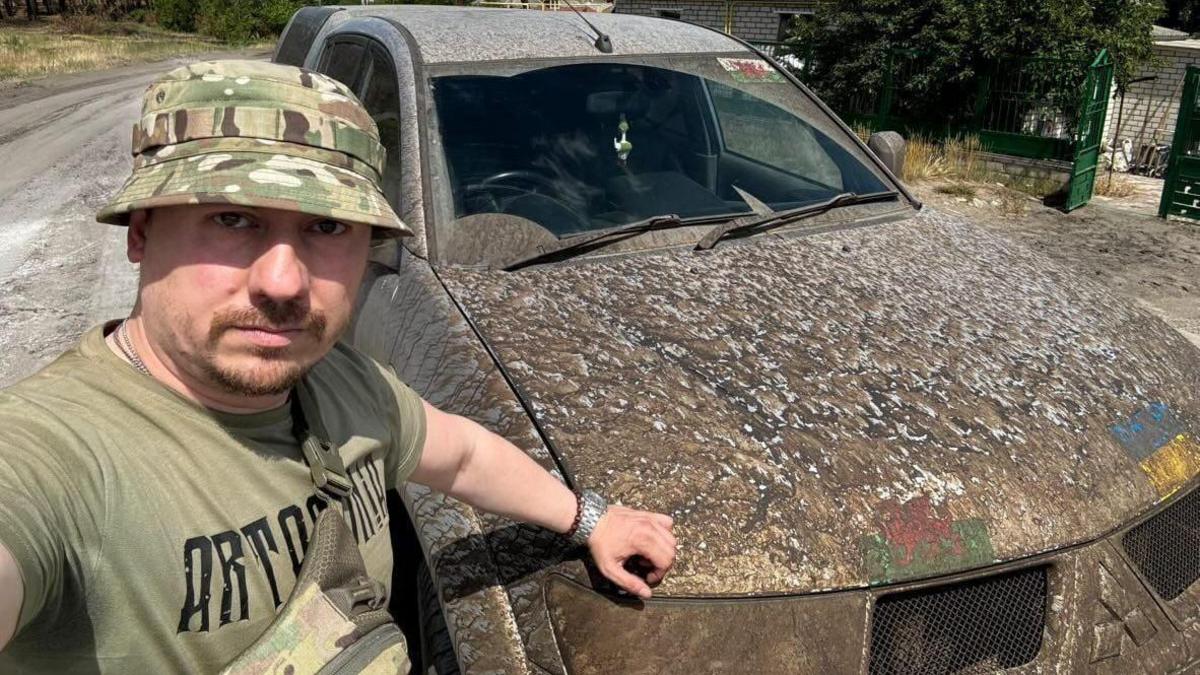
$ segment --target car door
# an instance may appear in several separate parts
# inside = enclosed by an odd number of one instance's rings
[[[384,195],[394,210],[402,215],[410,204],[402,204],[400,142],[401,126],[401,107],[398,81],[392,56],[380,42],[366,35],[342,33],[333,35],[323,48],[317,67],[318,71],[344,83],[354,92],[375,122],[386,154],[382,183]],[[389,239],[377,243],[372,252],[372,260],[393,268],[398,254],[396,240]]]
[[[383,45],[370,37],[354,34],[340,34],[332,37],[323,50],[317,70],[344,83],[355,93],[377,125],[381,144],[387,153],[383,179],[384,193],[392,207],[399,212],[400,138],[400,103],[397,77],[391,55]]]
[[[351,34],[338,34],[331,37],[324,47],[317,67],[318,71],[340,81],[357,94],[360,81],[367,65],[364,61],[364,56],[367,50],[369,37]]]
[[[400,201],[400,155],[401,115],[398,82],[392,58],[385,48],[377,42],[368,39],[365,45],[365,58],[356,93],[378,128],[381,144],[386,152],[386,162],[382,178],[384,192],[389,202],[398,212],[402,212]]]

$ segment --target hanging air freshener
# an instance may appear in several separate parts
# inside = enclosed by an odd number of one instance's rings
[[[629,125],[624,114],[622,113],[618,127],[620,134],[620,138],[614,138],[614,145],[619,163],[623,166],[632,150],[633,145],[627,138],[627,133],[629,129]]]

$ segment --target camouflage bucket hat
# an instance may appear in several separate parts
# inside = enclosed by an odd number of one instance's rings
[[[230,60],[197,63],[175,69],[151,84],[144,97],[142,117],[133,127],[134,171],[119,192],[95,217],[102,223],[125,225],[132,211],[172,205],[219,203],[283,209],[373,226],[377,235],[408,235],[412,232],[393,211],[380,188],[385,156],[375,123],[351,91],[341,83],[323,75],[295,67],[262,62]]]

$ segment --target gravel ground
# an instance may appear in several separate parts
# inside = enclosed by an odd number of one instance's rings
[[[992,184],[972,184],[974,198],[941,193],[937,189],[945,184],[929,183],[916,186],[917,195],[931,207],[962,214],[1007,237],[1014,238],[1089,277],[1093,277],[1155,313],[1200,346],[1200,222],[1158,219],[1156,212],[1162,181],[1136,178],[1136,193],[1125,198],[1096,197],[1089,205],[1068,214],[1042,205],[1038,199]]]

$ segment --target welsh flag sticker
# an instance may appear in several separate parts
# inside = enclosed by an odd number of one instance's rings
[[[760,59],[730,58],[717,58],[720,64],[732,77],[736,82],[749,83],[772,82],[784,82],[785,78],[778,71],[765,61]]]

